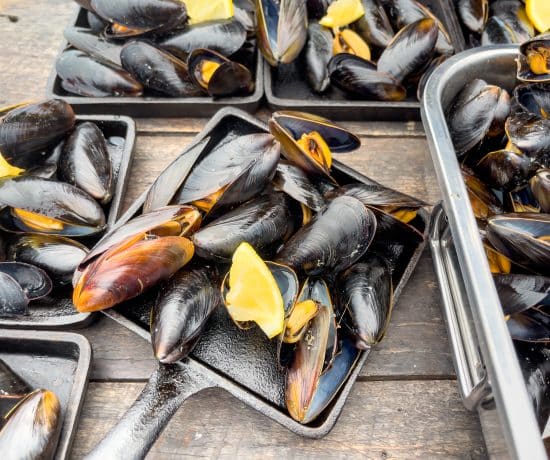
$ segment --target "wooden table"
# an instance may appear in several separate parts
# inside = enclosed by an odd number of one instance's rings
[[[152,449],[148,458],[219,457],[337,458],[440,457],[482,458],[486,455],[480,426],[476,416],[464,409],[459,396],[447,338],[440,310],[440,298],[429,252],[426,251],[396,306],[386,338],[376,347],[364,368],[333,431],[323,440],[301,439],[221,390],[207,390],[193,397],[183,405]],[[99,314],[93,325],[81,331],[91,342],[94,354],[92,375],[73,449],[73,458],[82,458],[99,440],[132,403],[156,365],[149,343]],[[0,0],[0,106],[43,97],[48,76],[74,5],[68,0]],[[362,147],[358,152],[338,156],[343,162],[385,184],[435,204],[439,194],[421,123],[342,123],[362,137]],[[188,144],[205,123],[204,119],[137,119],[138,133],[135,159],[125,206],[129,205],[170,161]],[[263,110],[258,116],[265,118],[269,114]]]

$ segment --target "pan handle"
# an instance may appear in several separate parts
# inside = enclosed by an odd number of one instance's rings
[[[204,374],[188,365],[178,363],[170,365],[159,364],[141,393],[132,405],[118,422],[85,458],[89,460],[103,460],[111,458],[119,460],[132,460],[143,459],[175,412],[187,398],[204,389],[215,386]]]
[[[469,306],[465,289],[455,252],[449,228],[446,224],[446,217],[442,205],[438,204],[434,209],[430,239],[435,271],[439,281],[442,298],[442,308],[446,323],[461,395],[465,406],[469,410],[475,410],[478,406],[491,392],[486,370],[480,354],[476,336],[469,318],[468,310]]]

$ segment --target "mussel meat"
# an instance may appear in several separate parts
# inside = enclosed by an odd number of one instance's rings
[[[520,46],[520,50],[517,62],[518,64],[517,79],[529,82],[550,82],[550,33],[545,33],[525,42]]]

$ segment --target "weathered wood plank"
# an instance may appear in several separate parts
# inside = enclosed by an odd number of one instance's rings
[[[480,426],[475,416],[465,410],[460,401],[454,381],[421,381],[391,382],[357,382],[333,431],[321,441],[300,438],[221,390],[207,390],[189,399],[176,414],[149,454],[148,459],[169,459],[198,457],[209,458],[395,458],[483,458],[485,454]],[[91,383],[73,449],[73,458],[79,459],[90,450],[132,403],[142,387],[143,383]]]

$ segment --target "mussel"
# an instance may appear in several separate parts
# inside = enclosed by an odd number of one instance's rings
[[[500,18],[492,15],[488,20],[481,37],[481,46],[487,46],[501,44],[508,44],[517,43],[518,39],[514,32],[507,23],[506,23]]]
[[[520,46],[520,50],[517,62],[518,64],[517,79],[529,82],[550,82],[550,33],[540,35],[525,42]]]
[[[367,41],[371,45],[382,49],[388,46],[394,34],[390,21],[382,5],[378,0],[362,0],[364,15],[358,20],[352,24],[352,28]]]
[[[163,363],[172,363],[184,358],[190,353],[197,341],[211,314],[221,303],[221,298],[219,285],[220,281],[219,271],[216,267],[203,266],[194,268],[184,268],[168,281],[166,285],[161,288],[158,300],[151,312],[151,340],[156,358]]]
[[[91,11],[87,11],[86,17],[90,30],[97,34],[101,33],[102,31],[106,29],[107,25],[107,22]]]
[[[273,67],[281,64],[288,64],[297,58],[306,42],[307,36],[307,21],[306,0],[255,0],[257,20],[257,28],[258,46],[264,57]]]
[[[207,49],[199,48],[192,51],[188,58],[187,62],[189,75],[192,81],[206,92],[213,97],[218,97],[239,95],[243,94],[247,95],[253,92],[255,85],[253,77],[249,69],[241,64],[230,60],[218,53]]]
[[[550,152],[550,136],[547,134],[550,129],[550,119],[544,118],[540,116],[526,111],[516,110],[506,119],[505,128],[510,144],[515,148],[537,161],[543,161],[543,157]]]
[[[127,72],[120,67],[105,61],[99,61],[79,50],[70,49],[63,52],[56,64],[56,69],[57,73],[61,79],[61,87],[68,92],[83,96],[97,97],[118,96],[140,96],[143,92],[143,86]]]
[[[532,308],[510,316],[507,320],[508,329],[512,338],[517,341],[536,343],[546,343],[550,342],[550,315],[536,308]]]
[[[322,196],[313,183],[301,168],[285,161],[280,161],[277,167],[276,173],[273,179],[273,183],[277,189],[281,190],[306,207],[314,211],[319,211],[324,207],[325,202]]]
[[[193,245],[187,238],[178,236],[158,236],[146,233],[142,233],[125,239],[122,243],[112,247],[85,267],[74,287],[73,296],[73,303],[78,311],[85,312],[103,310],[135,297],[160,282],[169,278],[181,268],[192,258],[194,251]]]
[[[19,262],[0,262],[0,272],[8,275],[15,279],[29,300],[39,299],[49,294],[52,289],[52,282],[48,275],[42,269],[30,264]]]
[[[7,363],[0,359],[0,420],[3,420],[10,410],[29,393],[33,390],[26,381],[7,365]]]
[[[516,43],[521,43],[527,41],[535,35],[535,31],[533,25],[527,16],[524,4],[519,0],[492,0],[490,3],[490,9],[489,16],[496,17],[502,20],[513,33],[516,38]]]
[[[516,101],[522,109],[532,114],[541,118],[550,118],[550,89],[549,85],[542,83],[537,84],[523,84],[516,86],[513,93]]]
[[[240,243],[245,241],[252,245],[260,255],[267,256],[273,253],[278,246],[292,234],[295,228],[295,224],[290,201],[283,193],[272,193],[268,195],[262,195],[223,215],[202,228],[191,237],[195,247],[196,254],[200,257],[211,260],[220,261],[229,261]]]
[[[336,54],[344,53],[356,55],[366,60],[371,60],[371,51],[369,45],[356,33],[350,29],[343,29],[343,30],[336,32],[333,43],[333,53]]]
[[[16,405],[6,416],[5,424],[0,431],[0,448],[3,460],[38,459],[52,460],[54,457],[61,427],[61,408],[60,403],[56,395],[50,391],[39,389],[29,394]]]
[[[54,147],[75,125],[75,115],[71,106],[62,100],[52,99],[40,103],[21,106],[10,111],[0,120],[0,154],[3,159],[13,166],[24,169],[35,167],[44,162],[46,158],[44,151]]]
[[[93,122],[85,122],[78,125],[65,142],[59,162],[58,174],[61,179],[80,188],[104,205],[112,199],[113,186],[111,162],[105,138],[101,130]]]
[[[550,169],[541,169],[530,179],[530,188],[541,209],[542,212],[546,213],[550,213]]]
[[[484,221],[493,215],[502,213],[502,205],[500,201],[493,191],[488,187],[479,179],[468,171],[463,168],[462,174],[471,206],[475,217],[480,220]]]
[[[145,87],[173,97],[183,97],[198,96],[202,94],[201,90],[190,79],[187,67],[185,63],[169,53],[145,41],[131,41],[122,48],[120,55],[122,66],[128,72]]]
[[[98,203],[88,194],[76,187],[65,183],[29,176],[0,180],[0,205],[6,206],[0,213],[0,226],[6,230],[16,232],[31,232],[57,234],[68,236],[84,236],[94,234],[103,230],[105,226],[105,215]]]
[[[118,66],[122,65],[120,55],[122,47],[122,44],[109,40],[90,29],[81,27],[71,27],[64,30],[64,37],[71,46],[88,54],[98,60],[106,60]]]
[[[530,177],[535,173],[537,166],[535,162],[530,158],[523,154],[503,149],[491,152],[484,156],[478,163],[475,169],[477,174],[486,184],[495,189],[508,190],[514,190],[525,186]]]
[[[299,272],[312,276],[324,274],[336,273],[350,266],[366,252],[374,236],[376,229],[376,219],[373,213],[369,210],[358,200],[352,197],[342,196],[333,200],[307,224],[297,231],[283,246],[277,255],[275,261],[289,266]]]
[[[330,82],[328,70],[328,64],[332,56],[332,35],[328,29],[320,25],[316,22],[311,22],[308,27],[308,38],[305,50],[306,70],[306,78],[314,92],[321,93],[328,89]]]
[[[522,312],[531,308],[543,306],[546,307],[550,306],[550,278],[542,276],[538,276],[519,274],[496,274],[493,277],[503,310],[505,315],[511,315]]]
[[[483,32],[488,18],[489,10],[489,0],[458,0],[458,12],[463,24],[472,32],[479,34]]]
[[[11,317],[26,314],[27,310],[28,300],[19,284],[13,277],[6,273],[0,272],[0,317]]]

